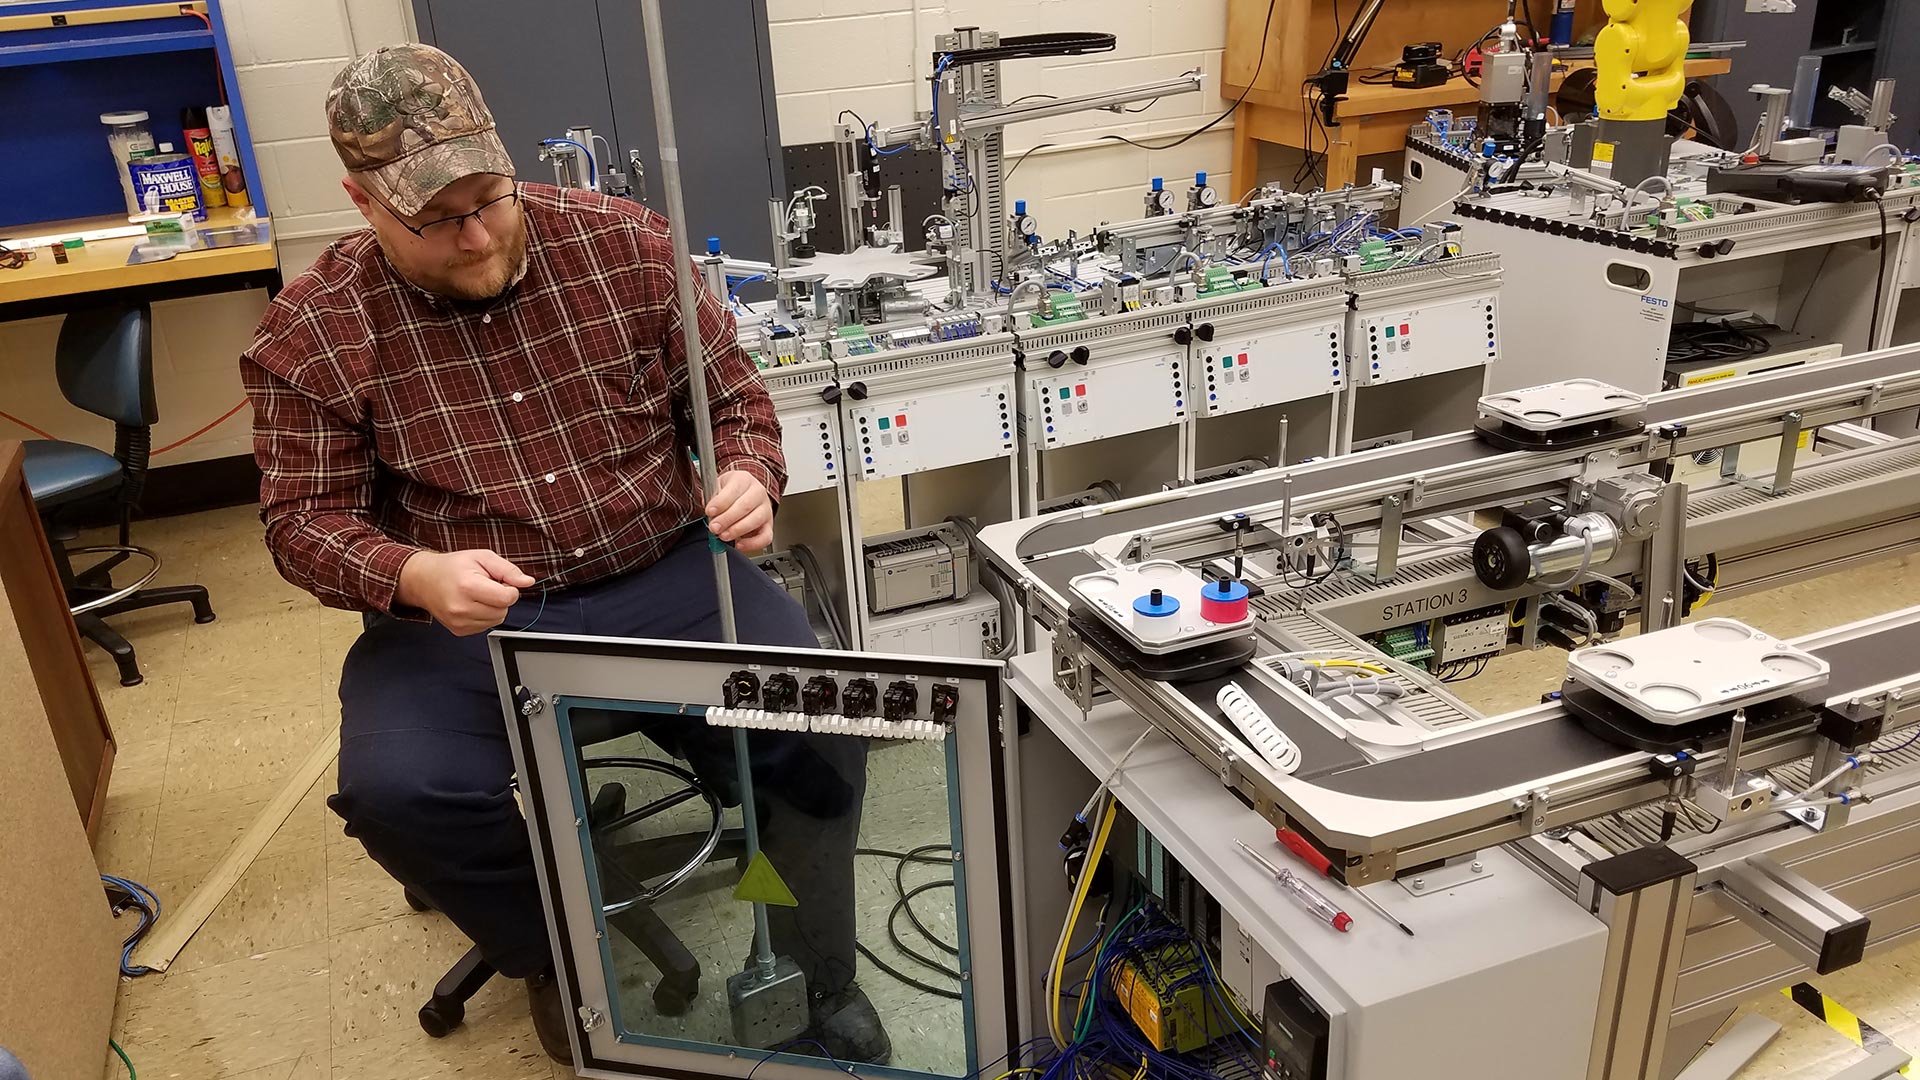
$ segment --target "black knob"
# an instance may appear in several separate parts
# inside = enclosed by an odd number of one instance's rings
[[[1160,607],[1163,602],[1163,590],[1156,588],[1150,590],[1149,597],[1150,605],[1156,608]]]
[[[1055,349],[1047,357],[1048,366],[1054,369],[1058,369],[1064,366],[1068,359],[1068,355],[1063,351]]]
[[[1210,342],[1214,340],[1215,334],[1215,329],[1211,323],[1202,323],[1195,330],[1195,334],[1202,342]]]
[[[1084,366],[1090,361],[1090,351],[1088,347],[1084,345],[1077,345],[1071,351],[1071,358],[1075,364]]]
[[[829,385],[821,389],[820,394],[823,401],[829,403],[834,403],[839,401],[842,395],[842,389],[837,385]]]
[[[1189,344],[1192,339],[1192,330],[1186,326],[1181,326],[1173,332],[1173,340],[1177,343],[1183,345]]]
[[[1517,588],[1526,583],[1530,573],[1531,561],[1527,543],[1518,531],[1505,525],[1483,531],[1473,546],[1473,559],[1476,578],[1490,588],[1504,590]]]
[[[846,387],[846,392],[853,400],[865,400],[868,395],[868,391],[863,382],[854,382]]]

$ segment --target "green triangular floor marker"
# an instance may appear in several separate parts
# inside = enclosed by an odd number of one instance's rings
[[[733,893],[733,898],[740,901],[762,903],[775,906],[798,907],[798,901],[763,851],[755,854],[743,874]]]

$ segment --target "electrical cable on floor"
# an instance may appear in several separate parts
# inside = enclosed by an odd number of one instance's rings
[[[855,855],[896,859],[894,878],[896,900],[887,917],[887,929],[890,942],[901,954],[921,965],[957,980],[961,978],[959,971],[909,947],[900,936],[896,921],[903,912],[918,933],[940,951],[958,958],[959,948],[939,938],[920,918],[911,903],[913,897],[938,888],[954,888],[952,877],[934,880],[908,888],[905,883],[905,870],[909,862],[952,867],[951,846],[946,844],[928,844],[903,852],[874,848],[856,848]],[[881,971],[901,982],[923,992],[951,1000],[960,1000],[963,996],[958,990],[938,987],[904,973],[882,959],[863,943],[856,942],[856,949]],[[946,856],[935,856],[933,852],[946,852]]]
[[[124,1049],[115,1041],[110,1038],[109,1045],[125,1066],[128,1074],[128,1080],[137,1080],[137,1074],[133,1064]]]
[[[129,908],[137,908],[141,913],[138,924],[124,941],[120,963],[120,971],[123,976],[131,978],[153,973],[151,967],[133,965],[131,958],[134,949],[158,920],[162,907],[157,895],[145,886],[126,878],[102,874],[100,880],[109,887],[108,895],[111,901],[111,914],[116,917]]]

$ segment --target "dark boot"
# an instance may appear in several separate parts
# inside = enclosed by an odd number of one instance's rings
[[[525,980],[533,1025],[541,1045],[550,1058],[563,1064],[574,1065],[574,1060],[569,1038],[569,1025],[561,992],[553,974],[550,970]]]
[[[850,983],[838,992],[814,995],[810,1003],[810,1026],[802,1038],[818,1041],[833,1058],[843,1062],[886,1065],[891,1059],[891,1042],[873,1005],[856,983]]]

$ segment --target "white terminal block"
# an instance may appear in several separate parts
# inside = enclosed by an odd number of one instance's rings
[[[1712,618],[1569,653],[1569,677],[1608,696],[1651,722],[1670,725],[1683,724],[1824,685],[1830,676],[1830,664],[1811,653],[1781,641],[1733,619]]]
[[[774,711],[714,706],[706,709],[705,718],[709,726],[740,728],[754,730],[809,731],[811,718],[800,712]]]
[[[856,718],[837,715],[812,716],[811,731],[815,733],[859,736],[871,738],[922,741],[942,741],[947,737],[948,727],[942,722],[919,719],[891,721],[873,717]]]
[[[763,730],[794,731],[902,740],[941,741],[947,737],[948,725],[940,721],[921,719],[892,721],[871,717],[848,717],[840,715],[809,716],[800,712],[722,707],[709,707],[704,717],[710,726]]]
[[[1109,625],[1127,637],[1142,651],[1153,654],[1166,653],[1245,633],[1254,625],[1250,607],[1246,616],[1231,623],[1214,623],[1202,617],[1201,593],[1207,582],[1198,574],[1173,561],[1155,560],[1078,576],[1069,581],[1071,591]],[[1152,601],[1157,590],[1159,603]]]

